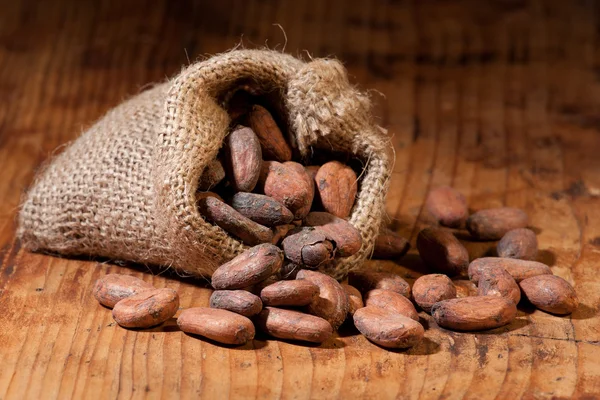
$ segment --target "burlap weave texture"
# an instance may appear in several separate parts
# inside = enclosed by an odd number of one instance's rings
[[[306,63],[288,55],[268,50],[233,50],[189,66],[174,79],[139,94],[110,111],[40,171],[25,198],[20,212],[18,234],[25,249],[71,255],[88,255],[172,267],[186,274],[208,276],[219,265],[243,251],[244,246],[221,229],[204,221],[195,204],[195,194],[199,178],[207,164],[215,158],[228,131],[229,117],[219,100],[241,82],[250,82],[260,92],[278,91],[283,101],[290,132],[300,153],[305,156],[315,147],[352,153],[363,161],[365,166],[356,203],[349,221],[361,232],[365,244],[356,255],[339,261],[326,271],[337,278],[343,277],[348,270],[358,265],[370,254],[384,214],[384,199],[388,188],[391,165],[387,139],[373,122],[368,98],[349,84],[344,67],[336,60],[318,59]]]

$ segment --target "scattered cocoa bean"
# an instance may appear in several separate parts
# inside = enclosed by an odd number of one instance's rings
[[[407,239],[388,229],[382,228],[375,241],[372,258],[377,259],[396,259],[401,257],[407,253],[410,248],[410,244]]]
[[[539,275],[522,280],[519,284],[525,296],[533,305],[542,310],[550,313],[559,315],[570,314],[575,311],[579,304],[577,295],[572,285],[562,278],[554,275]]]
[[[294,218],[301,219],[307,215],[310,209],[314,195],[314,186],[304,169],[300,164],[302,171],[289,163],[284,164],[274,161],[267,161],[263,163],[260,178],[260,183],[263,188],[264,193],[278,201],[294,213]]]
[[[236,191],[248,192],[252,191],[258,182],[262,165],[262,156],[261,147],[258,139],[252,130],[247,127],[238,127],[225,138],[225,163],[232,186]]]
[[[478,295],[483,296],[500,296],[511,300],[516,304],[518,304],[521,298],[521,291],[514,279],[504,268],[496,266],[484,269],[481,273],[478,283]]]
[[[424,329],[422,325],[410,318],[379,307],[367,306],[356,311],[353,317],[355,325],[360,332],[369,340],[383,347],[390,348],[406,348],[411,347],[419,343],[424,338]]]
[[[255,323],[260,330],[274,337],[282,339],[297,340],[316,343],[321,343],[328,339],[333,333],[333,329],[329,322],[322,318],[296,311],[270,307],[266,307],[255,319]]]
[[[488,296],[475,296],[441,301],[433,305],[431,310],[431,314],[438,325],[447,329],[463,331],[471,331],[484,330],[496,328],[506,325],[513,321],[516,316],[517,311],[515,303],[511,300],[502,297]]]
[[[441,225],[454,228],[457,228],[463,225],[468,216],[468,209],[465,197],[459,191],[447,186],[442,186],[430,191],[426,201],[426,206],[428,210],[437,220]]]
[[[307,270],[302,270],[298,272],[296,279],[308,281],[314,284],[319,288],[319,292],[318,296],[314,298],[312,303],[307,306],[307,311],[328,321],[334,329],[337,329],[344,321],[348,312],[349,306],[348,299],[343,288],[334,278],[319,272]]]
[[[329,263],[334,257],[334,246],[329,237],[323,231],[310,227],[300,227],[292,230],[282,242],[282,246],[286,257],[294,263],[300,265],[305,265],[313,268],[323,264]]]
[[[424,228],[419,234],[417,238],[417,248],[421,257],[425,263],[438,272],[450,275],[459,275],[466,274],[469,263],[469,257],[468,252],[465,248],[452,233],[439,228]]]
[[[340,218],[347,218],[350,214],[355,201],[357,190],[357,177],[354,171],[349,167],[337,161],[331,161],[322,165],[317,172],[315,178],[317,189],[322,206],[328,212]]]
[[[291,223],[294,218],[292,212],[279,202],[270,197],[264,195],[252,193],[238,192],[231,198],[231,206],[237,211],[246,217],[259,224],[271,227],[278,225],[287,224]]]
[[[169,288],[160,288],[141,292],[132,296],[123,299],[116,303],[112,311],[112,316],[119,325],[128,328],[147,328],[158,325],[164,322],[175,315],[179,306],[179,297],[176,291]]]
[[[415,301],[424,311],[430,313],[433,305],[438,302],[444,300],[456,298],[457,291],[453,283],[446,275],[440,274],[429,274],[420,277],[413,283],[412,294]]]
[[[473,260],[470,264],[468,270],[469,277],[473,282],[477,284],[482,271],[496,266],[504,268],[513,278],[518,283],[527,278],[540,275],[552,275],[551,269],[546,265],[542,263],[534,261],[529,261],[517,259],[493,257],[485,257]]]
[[[99,303],[107,307],[112,308],[122,299],[135,295],[142,292],[155,289],[152,285],[134,276],[117,274],[108,274],[96,280],[93,290],[93,294]]]
[[[366,294],[369,290],[378,289],[390,290],[409,298],[411,294],[410,286],[406,281],[396,274],[385,272],[380,272],[368,270],[355,270],[348,273],[348,283],[358,289],[361,293]]]
[[[497,246],[497,252],[500,257],[528,260],[535,260],[538,252],[538,244],[536,235],[532,230],[524,228],[519,228],[508,231],[499,242]]]
[[[364,307],[364,305],[361,293],[354,287],[350,285],[346,284],[341,284],[341,285],[345,292],[348,298],[349,306],[348,315],[352,316],[357,309]]]
[[[268,286],[267,286],[261,290],[260,297],[266,306],[302,306],[309,305],[319,293],[319,287],[309,281],[303,280],[289,280],[287,281],[279,281]]]
[[[215,159],[208,164],[202,174],[199,181],[199,185],[198,189],[202,191],[207,191],[213,188],[225,178],[225,171],[223,165],[219,159]]]
[[[365,297],[365,302],[366,306],[379,307],[402,315],[412,319],[418,322],[419,318],[418,314],[412,302],[404,296],[398,293],[389,290],[375,289],[368,292]]]
[[[198,205],[200,213],[208,220],[214,223],[246,244],[251,246],[271,241],[273,237],[273,233],[270,229],[255,222],[245,217],[230,206],[212,196],[208,196],[199,200]]]
[[[250,125],[256,134],[261,144],[264,156],[266,160],[273,160],[281,162],[290,161],[292,157],[291,149],[285,140],[281,131],[269,111],[259,105],[254,105],[248,119]]]
[[[306,217],[304,221],[307,226],[316,227],[327,235],[335,245],[336,250],[336,254],[342,257],[347,257],[352,255],[359,251],[362,246],[362,237],[359,231],[347,221],[325,212],[311,212]]]
[[[227,344],[242,345],[254,338],[255,334],[255,328],[251,320],[246,317],[227,310],[214,308],[198,307],[186,309],[182,311],[177,320],[177,324],[182,331],[188,333],[202,336],[220,343]]]
[[[220,309],[231,311],[246,317],[250,317],[259,313],[262,309],[263,305],[261,299],[257,296],[245,290],[215,290],[210,297],[210,307]]]
[[[508,231],[519,228],[525,228],[528,223],[528,218],[526,213],[521,209],[505,207],[495,208],[482,210],[473,214],[467,219],[466,226],[471,235],[476,239],[483,240],[497,240],[502,238]]]
[[[212,275],[212,285],[216,290],[233,289],[241,289],[258,283],[266,279],[278,271],[282,264],[283,260],[283,254],[281,250],[274,245],[266,243],[250,248],[230,261],[220,266]]]

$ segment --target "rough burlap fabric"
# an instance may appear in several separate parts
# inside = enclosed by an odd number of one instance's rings
[[[172,267],[185,274],[208,276],[219,265],[243,251],[246,247],[219,228],[204,221],[195,204],[195,194],[200,176],[207,164],[215,158],[228,131],[229,116],[219,101],[242,82],[250,82],[260,92],[278,91],[282,98],[291,136],[301,154],[306,155],[315,147],[351,152],[364,161],[365,166],[356,203],[349,221],[362,233],[364,244],[359,253],[349,259],[342,259],[326,271],[339,279],[370,254],[382,219],[391,166],[388,142],[371,119],[369,99],[349,84],[344,67],[336,60],[319,59],[306,63],[282,53],[265,50],[234,50],[189,66],[173,80],[159,85],[130,99],[109,112],[40,171],[24,200],[20,213],[18,235],[26,249],[71,255],[88,255]]]

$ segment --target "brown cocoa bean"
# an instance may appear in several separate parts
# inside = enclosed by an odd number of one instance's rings
[[[526,213],[521,209],[505,207],[495,208],[482,210],[473,214],[467,219],[466,226],[471,235],[476,239],[481,240],[497,240],[502,238],[508,231],[519,228],[525,228],[528,223],[528,218]]]
[[[292,224],[287,224],[285,225],[280,225],[273,228],[272,229],[273,233],[273,237],[271,241],[271,243],[275,245],[279,245],[282,240],[287,236],[289,232],[295,228],[296,228],[296,225]]]
[[[302,306],[309,305],[319,293],[319,287],[309,281],[303,280],[290,280],[286,281],[280,281],[272,284],[262,289],[259,295],[266,306]]]
[[[419,320],[419,316],[412,302],[401,294],[389,290],[375,289],[368,292],[365,297],[365,302],[366,306],[379,307],[397,313],[412,319],[418,322]]]
[[[134,276],[117,274],[108,274],[96,280],[93,290],[93,294],[99,303],[107,307],[112,308],[122,299],[135,295],[142,292],[155,289],[152,285]]]
[[[179,296],[175,290],[168,288],[163,288],[145,291],[123,299],[116,303],[112,311],[112,315],[115,320],[120,326],[128,328],[147,328],[158,325],[164,322],[175,315],[179,306]]]
[[[348,283],[358,289],[361,293],[366,294],[369,290],[378,289],[390,290],[409,298],[411,294],[410,286],[406,281],[396,274],[385,272],[380,272],[368,270],[355,270],[348,273]]]
[[[518,304],[521,298],[521,291],[519,287],[512,276],[503,268],[497,266],[484,269],[481,273],[478,283],[478,295],[483,296],[500,296],[511,300],[516,304]]]
[[[572,285],[562,278],[554,275],[539,275],[522,280],[519,284],[525,296],[533,305],[542,310],[550,313],[559,315],[570,314],[575,311],[579,304],[577,295]]]
[[[274,337],[289,340],[297,340],[316,343],[321,343],[328,339],[333,333],[333,329],[329,322],[322,318],[296,311],[270,307],[266,307],[255,319],[255,323],[260,330]]]
[[[229,289],[241,289],[258,283],[268,278],[279,270],[283,261],[283,254],[281,250],[272,244],[262,244],[257,246],[252,247],[228,262],[220,266],[212,275],[212,286],[216,289],[220,290]]]
[[[231,206],[237,211],[246,217],[259,224],[271,227],[278,225],[287,224],[291,223],[294,218],[292,212],[279,202],[272,198],[261,194],[238,192],[231,198]]]
[[[200,199],[198,202],[199,211],[204,217],[232,235],[238,238],[244,243],[251,246],[271,242],[273,237],[273,233],[270,229],[255,222],[244,216],[230,206],[214,197],[211,196]]]
[[[473,260],[470,264],[468,269],[469,277],[473,282],[477,284],[482,271],[489,268],[496,267],[503,267],[512,277],[518,283],[527,278],[540,275],[552,275],[551,269],[546,265],[540,262],[506,258],[494,257],[485,257]]]
[[[396,259],[401,257],[407,253],[410,248],[410,244],[407,239],[388,229],[383,228],[380,232],[375,241],[372,258],[377,259]]]
[[[349,306],[348,314],[351,316],[354,315],[355,311],[364,306],[363,300],[360,291],[354,287],[350,285],[346,284],[341,284],[341,285],[345,292],[348,298]]]
[[[200,307],[184,309],[177,319],[177,323],[181,331],[191,334],[199,335],[220,343],[227,344],[242,345],[254,338],[255,334],[255,328],[251,320],[246,317],[227,310],[214,308]]]
[[[348,299],[342,287],[336,280],[329,276],[319,272],[307,270],[302,270],[298,272],[296,279],[309,281],[314,284],[319,288],[319,292],[318,296],[314,298],[312,303],[307,307],[307,311],[312,314],[320,317],[328,321],[334,329],[337,329],[344,321],[348,312],[349,306]]]
[[[292,157],[291,149],[285,140],[281,131],[269,111],[260,105],[254,105],[248,119],[250,125],[256,134],[261,144],[264,156],[266,160],[273,160],[281,162],[290,161]]]
[[[238,127],[225,138],[225,164],[232,186],[236,191],[249,192],[254,189],[258,181],[260,175],[262,164],[262,156],[261,147],[258,139],[252,130],[247,127]]]
[[[212,161],[207,165],[200,178],[199,183],[198,190],[204,191],[208,191],[214,187],[224,179],[226,174],[223,166],[220,160],[218,159]]]
[[[508,299],[502,297],[488,296],[476,296],[446,300],[434,304],[431,310],[431,314],[438,325],[447,329],[463,331],[471,331],[484,330],[496,328],[506,325],[513,321],[516,316],[517,311],[515,303]]]
[[[465,197],[459,191],[447,186],[442,186],[430,191],[426,201],[426,207],[441,225],[454,228],[462,227],[468,216],[468,209]]]
[[[457,291],[453,283],[446,275],[440,274],[429,274],[420,277],[414,282],[412,290],[413,298],[420,308],[429,313],[430,313],[433,305],[438,302],[444,300],[456,298]]]
[[[520,259],[527,260],[535,260],[538,252],[538,244],[536,235],[532,230],[524,228],[519,228],[508,231],[499,242],[497,246],[497,252],[499,257]]]
[[[323,232],[311,227],[300,227],[292,230],[282,242],[282,246],[286,257],[294,263],[300,265],[305,265],[314,268],[320,265],[329,263],[334,258],[334,247],[329,237]]]
[[[261,170],[260,183],[263,189],[264,194],[273,198],[281,203],[294,213],[294,219],[302,219],[307,215],[311,207],[314,195],[314,186],[303,167],[299,164],[290,162],[284,164],[274,161],[265,161]]]
[[[324,210],[340,218],[347,218],[350,214],[356,198],[357,190],[357,177],[354,171],[349,167],[337,161],[331,161],[322,165],[315,176],[315,180],[320,200]]]
[[[461,275],[467,273],[469,262],[469,257],[468,252],[465,248],[452,233],[439,228],[424,228],[419,234],[417,238],[417,248],[421,257],[425,263],[438,272],[450,275]]]
[[[315,227],[324,232],[331,240],[334,244],[336,251],[336,255],[343,257],[347,257],[352,255],[359,251],[362,246],[362,237],[359,231],[347,221],[325,212],[310,212],[305,219],[305,225]]]
[[[257,296],[245,290],[215,290],[210,297],[210,307],[213,308],[228,310],[247,317],[250,317],[257,314],[262,310],[263,306],[261,299]]]
[[[356,328],[369,340],[383,347],[390,348],[406,348],[411,347],[419,343],[424,338],[424,329],[421,324],[408,317],[394,313],[379,307],[367,306],[356,311],[353,317]]]

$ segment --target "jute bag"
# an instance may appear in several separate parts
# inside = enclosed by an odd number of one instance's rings
[[[19,217],[18,235],[26,249],[70,255],[90,255],[174,268],[185,275],[209,276],[216,267],[243,251],[245,246],[218,227],[204,221],[195,204],[195,194],[202,171],[216,156],[228,131],[230,120],[221,100],[242,82],[251,82],[257,91],[264,93],[277,91],[282,98],[290,135],[301,155],[305,156],[314,148],[349,152],[364,161],[365,169],[360,181],[358,197],[349,221],[362,233],[364,244],[358,253],[328,268],[326,272],[339,279],[370,255],[382,219],[391,166],[387,140],[372,120],[368,98],[349,84],[344,67],[336,60],[319,59],[306,63],[288,55],[269,50],[234,50],[189,66],[174,79],[141,93],[110,111],[39,172],[22,205]]]

